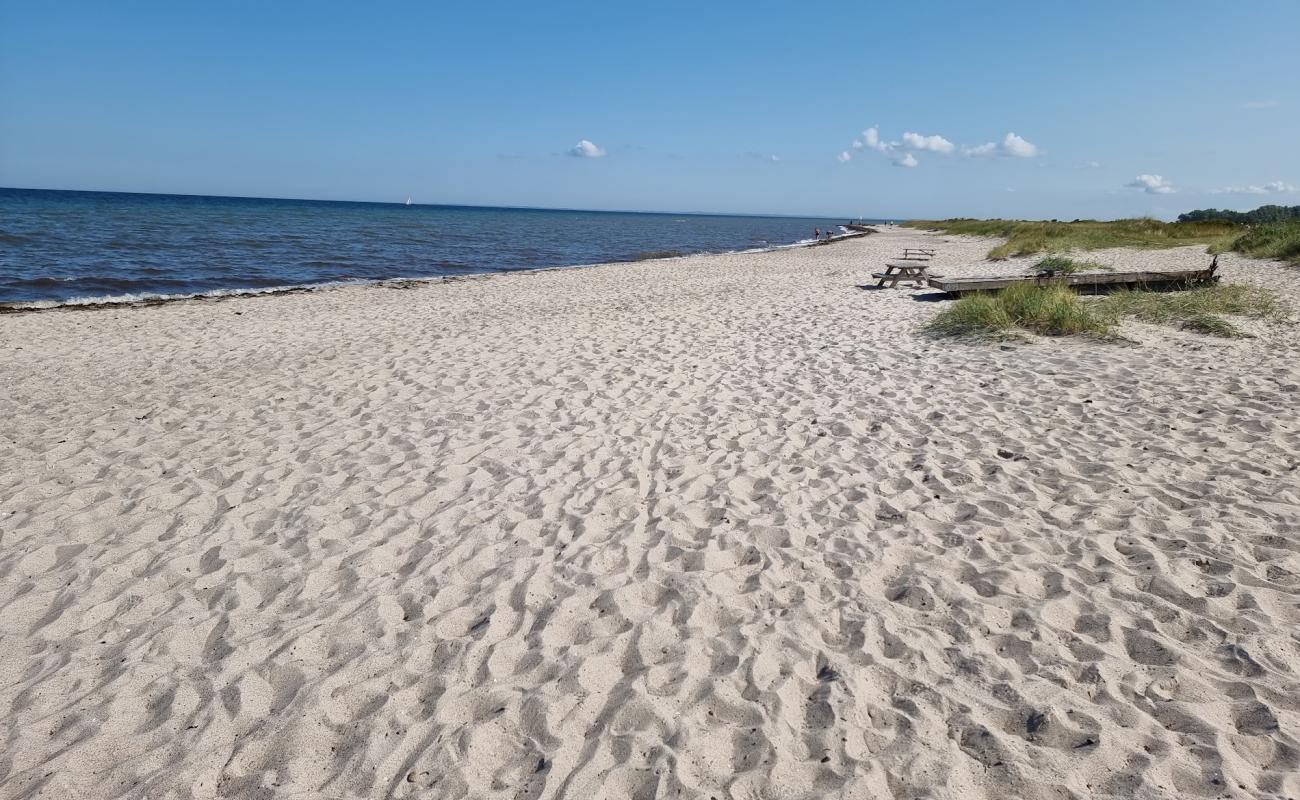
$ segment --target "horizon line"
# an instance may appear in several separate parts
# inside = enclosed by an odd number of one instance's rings
[[[429,203],[411,202],[412,206],[424,207],[566,212],[579,213],[640,214],[671,216],[708,216],[799,219],[837,219],[881,221],[908,221],[908,217],[872,217],[836,214],[801,214],[705,211],[679,211],[624,209],[593,209],[539,206],[474,204],[439,202]],[[228,199],[233,200],[260,200],[290,202],[337,203],[405,206],[405,201],[357,200],[247,195],[230,195],[165,192],[9,186],[0,186],[0,191],[26,191],[140,195],[147,196]]]

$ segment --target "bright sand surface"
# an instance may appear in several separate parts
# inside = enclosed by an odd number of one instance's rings
[[[1295,797],[1300,795],[1300,353],[1296,327],[1246,322],[1256,339],[1222,340],[1166,328],[1129,326],[1136,346],[1061,339],[1017,345],[951,343],[916,333],[942,307],[911,291],[857,288],[904,245],[935,245],[939,273],[998,273],[1026,265],[978,263],[991,242],[895,230],[834,246],[507,275],[402,288],[369,287],[145,308],[0,315],[0,797],[603,798],[1078,798]],[[1226,257],[1224,279],[1275,286],[1300,309],[1300,276],[1283,266]],[[1202,248],[1092,253],[1114,265],[1204,266]]]

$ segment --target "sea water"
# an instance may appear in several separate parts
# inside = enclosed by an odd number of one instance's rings
[[[0,189],[0,305],[32,307],[265,291],[287,287],[474,274],[776,247],[798,243],[843,221],[819,218],[581,211],[40,190]]]

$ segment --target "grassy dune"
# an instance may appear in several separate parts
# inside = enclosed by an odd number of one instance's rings
[[[1221,244],[1213,249],[1213,253],[1231,250],[1253,258],[1274,259],[1284,260],[1300,265],[1300,220],[1254,226],[1225,245]]]
[[[1006,238],[1006,242],[991,249],[987,258],[994,260],[1043,252],[1050,253],[1118,247],[1151,248],[1155,249],[1200,244],[1230,249],[1232,242],[1244,231],[1241,226],[1225,222],[1199,222],[1169,223],[1147,218],[1110,221],[1084,220],[1069,222],[957,219],[937,221],[913,221],[905,224],[912,227],[947,233]]]

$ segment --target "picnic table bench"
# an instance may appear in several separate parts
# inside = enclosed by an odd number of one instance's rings
[[[878,278],[877,286],[895,288],[899,282],[910,282],[917,286],[925,286],[931,277],[942,277],[928,274],[929,259],[906,258],[886,263],[886,271],[873,273],[871,277]]]

